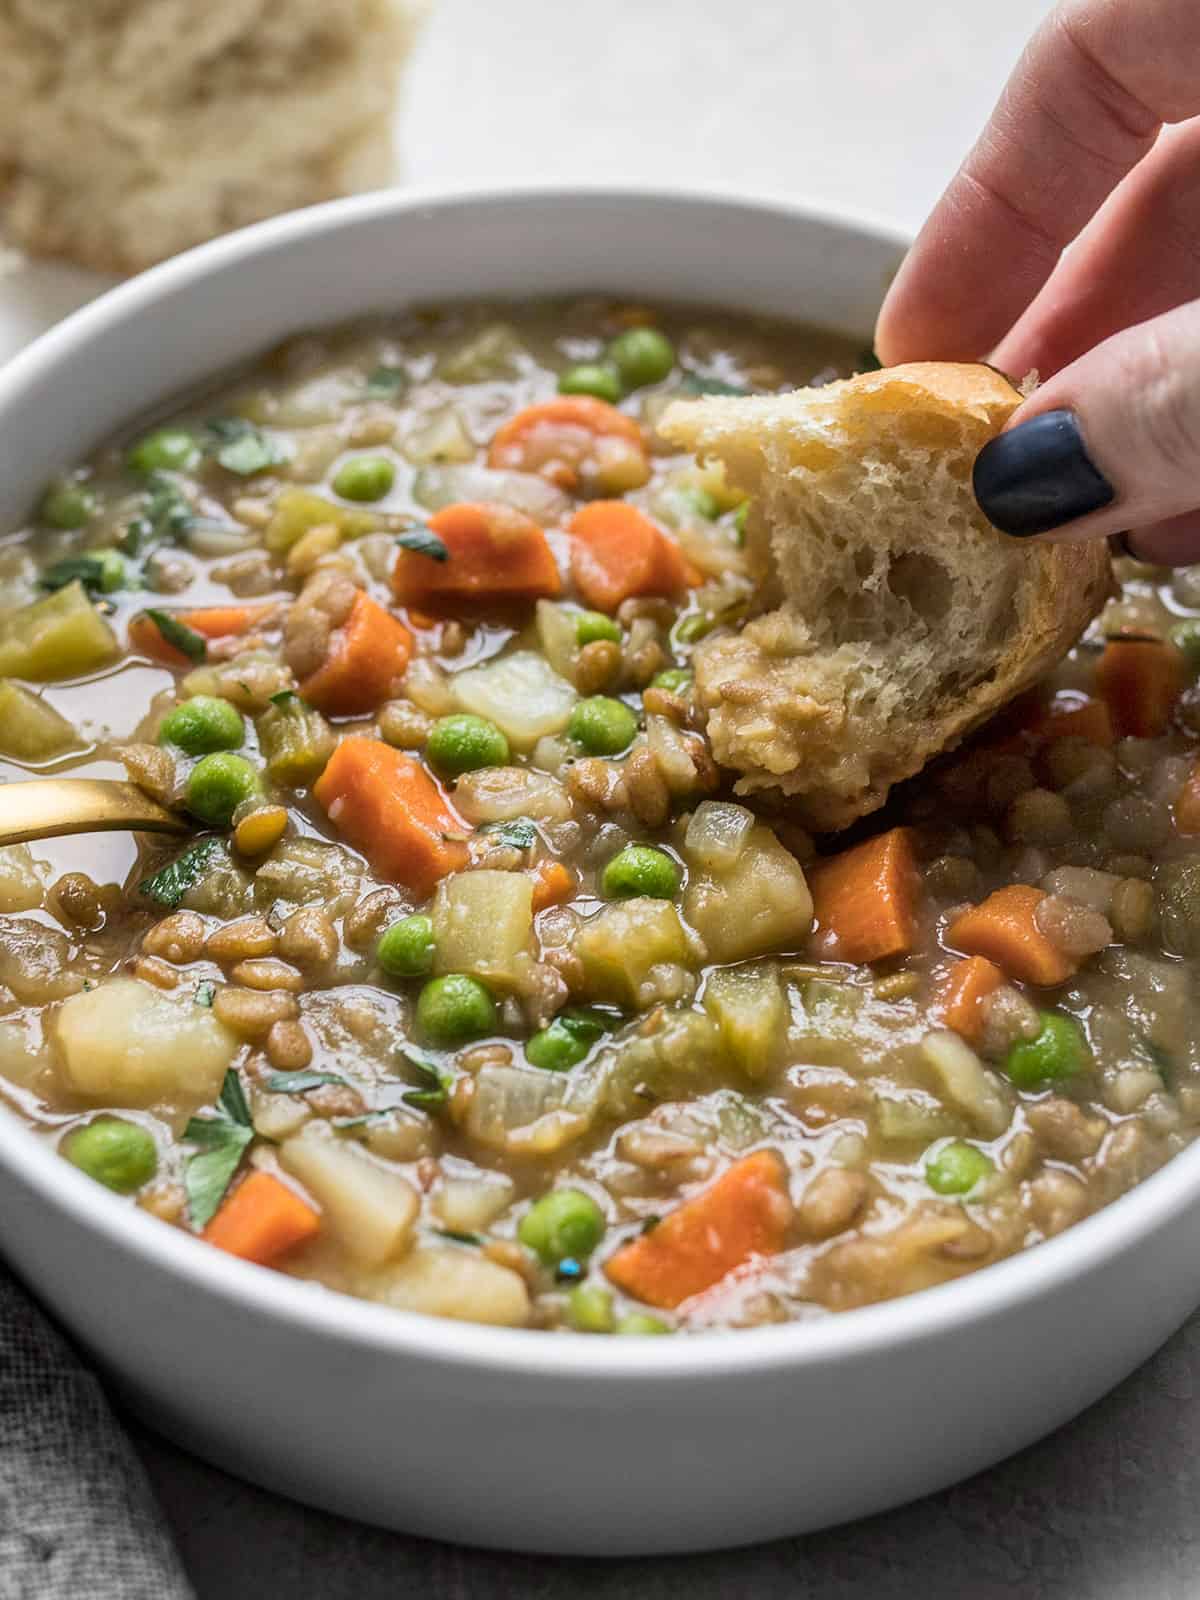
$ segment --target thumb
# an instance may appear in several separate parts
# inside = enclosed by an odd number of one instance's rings
[[[974,489],[981,510],[996,527],[1017,537],[1053,533],[1059,538],[1086,539],[1135,530],[1132,543],[1140,558],[1169,564],[1200,560],[1200,300],[1114,335],[1056,374],[1018,410],[1004,432],[983,448],[975,464]]]

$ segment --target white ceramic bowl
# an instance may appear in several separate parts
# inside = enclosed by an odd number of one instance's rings
[[[1185,1153],[1127,1197],[1036,1250],[944,1287],[809,1325],[655,1340],[615,1340],[503,1330],[422,1318],[348,1299],[235,1260],[127,1208],[39,1143],[10,1117],[0,1116],[0,1231],[12,1262],[154,1426],[223,1467],[317,1505],[408,1531],[503,1548],[605,1554],[693,1550],[798,1533],[916,1497],[984,1467],[1060,1424],[1130,1371],[1181,1322],[1200,1296],[1191,1269],[1200,1249],[1200,1147]],[[199,249],[109,294],[52,331],[0,372],[0,525],[22,517],[44,479],[135,414],[294,331],[420,300],[602,289],[788,313],[866,336],[903,242],[877,225],[780,206],[683,193],[530,190],[511,194],[383,195],[304,211]]]

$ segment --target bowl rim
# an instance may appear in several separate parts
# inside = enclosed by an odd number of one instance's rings
[[[36,1198],[123,1255],[227,1306],[351,1347],[463,1369],[571,1380],[577,1385],[641,1378],[658,1384],[737,1373],[808,1369],[845,1363],[962,1332],[1071,1284],[1130,1249],[1200,1196],[1200,1141],[1179,1152],[1143,1182],[1053,1239],[947,1283],[889,1301],[796,1323],[754,1329],[706,1330],[666,1339],[556,1338],[541,1330],[501,1328],[431,1316],[380,1305],[239,1260],[127,1204],[72,1167],[0,1102],[0,1164]],[[92,338],[162,297],[181,294],[209,273],[319,234],[348,231],[386,216],[487,204],[655,204],[743,211],[906,248],[910,236],[893,221],[853,208],[712,186],[595,182],[569,184],[530,182],[503,186],[468,183],[381,191],[284,214],[197,247],[99,295],[41,335],[0,367],[0,403],[67,361]]]

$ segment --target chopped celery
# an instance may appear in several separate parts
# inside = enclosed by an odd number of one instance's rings
[[[372,531],[379,525],[377,515],[344,507],[304,490],[288,489],[280,494],[265,533],[265,544],[272,553],[285,552],[313,527],[333,524],[344,538],[356,538]]]
[[[77,580],[6,617],[0,643],[0,676],[14,676],[43,682],[83,675],[111,662],[118,653],[118,643],[107,622],[92,605],[81,583]]]
[[[717,970],[709,977],[704,996],[704,1007],[720,1028],[723,1041],[732,1059],[751,1078],[762,1078],[769,1070],[786,1033],[788,1014],[782,986],[775,966],[768,963],[752,967]]]
[[[574,949],[583,966],[585,987],[588,997],[636,1007],[640,1002],[639,991],[653,966],[665,963],[685,965],[690,961],[686,934],[673,904],[665,899],[637,898],[612,903],[585,922],[575,941]]]
[[[256,729],[268,776],[274,782],[290,788],[305,788],[319,776],[333,751],[335,740],[332,730],[323,716],[293,692],[285,691],[278,695],[257,720]]]

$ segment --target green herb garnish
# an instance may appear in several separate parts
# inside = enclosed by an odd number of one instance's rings
[[[150,474],[144,497],[142,511],[127,527],[119,546],[125,554],[136,557],[145,553],[157,543],[178,542],[200,521],[191,504],[171,477],[157,471]]]
[[[396,536],[395,543],[402,548],[427,557],[441,563],[447,562],[449,558],[448,548],[442,540],[426,528],[414,528]]]
[[[55,592],[77,579],[90,594],[109,594],[121,589],[137,586],[138,580],[130,574],[120,553],[115,550],[104,550],[63,558],[43,572],[39,580],[40,586]]]
[[[207,642],[203,635],[183,623],[169,612],[158,609],[149,609],[145,613],[154,623],[164,641],[182,653],[192,662],[202,663],[207,657]]]
[[[405,1104],[424,1111],[435,1111],[444,1108],[454,1087],[454,1076],[430,1058],[417,1055],[411,1052],[401,1052],[401,1058],[417,1077],[419,1086],[405,1092],[401,1097]]]
[[[203,878],[224,852],[221,841],[215,837],[208,837],[191,846],[172,862],[139,884],[138,892],[162,907],[172,909],[178,906],[186,893]]]
[[[382,364],[375,367],[367,378],[367,395],[373,398],[383,398],[396,396],[408,387],[408,376],[403,369],[392,365]]]
[[[746,387],[731,384],[718,378],[706,376],[692,371],[684,372],[680,386],[682,393],[689,396],[726,396],[743,397],[754,392]]]
[[[265,1088],[270,1092],[290,1094],[298,1094],[327,1084],[344,1085],[346,1081],[340,1074],[310,1069],[302,1069],[294,1071],[283,1071],[272,1074],[265,1080]]]
[[[218,463],[228,471],[240,476],[250,476],[286,461],[288,453],[278,442],[266,435],[253,424],[241,417],[213,418],[208,423],[209,430],[216,438],[217,446],[213,453]]]
[[[241,1082],[236,1069],[226,1071],[219,1098],[217,1116],[191,1117],[185,1128],[184,1139],[200,1147],[188,1160],[185,1171],[185,1185],[193,1224],[198,1230],[206,1226],[218,1209],[248,1147],[255,1135]]]
[[[270,703],[284,710],[288,710],[303,707],[305,703],[297,691],[289,689],[277,692],[269,697]]]
[[[194,996],[194,1004],[211,1009],[215,995],[215,984],[207,979],[197,985]]]
[[[430,1230],[436,1235],[456,1243],[479,1247],[485,1242],[483,1236],[469,1232],[441,1227]]]
[[[529,818],[518,818],[509,821],[488,825],[483,831],[500,842],[522,851],[532,848],[538,837],[535,824]]]

